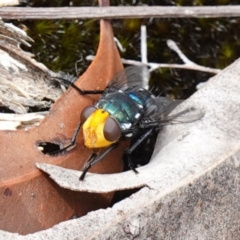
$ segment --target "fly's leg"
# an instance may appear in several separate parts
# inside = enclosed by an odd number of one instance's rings
[[[71,147],[74,146],[74,145],[76,141],[76,139],[78,135],[82,124],[81,123],[80,121],[79,123],[70,142],[68,145],[63,148],[53,152],[50,152],[49,155],[53,155],[58,154],[65,151]]]
[[[105,91],[103,90],[85,90],[81,89],[72,82],[71,81],[66,79],[62,79],[63,81],[67,83],[80,93],[81,95],[94,94],[101,94]]]
[[[105,91],[103,90],[85,90],[81,89],[77,86],[76,86],[72,77],[70,80],[69,76],[64,76],[66,77],[55,77],[53,78],[58,79],[64,82],[67,86],[71,86],[76,90],[82,95],[91,94],[101,94]]]
[[[131,159],[131,155],[134,150],[151,134],[154,128],[149,129],[147,132],[146,132],[135,142],[133,144],[125,153],[127,156],[129,168],[137,174],[138,172],[134,166],[134,165]]]
[[[43,147],[43,150],[40,150],[45,154],[52,155],[56,155],[65,151],[75,145],[77,136],[78,136],[80,129],[82,125],[80,121],[69,144],[61,149],[59,149],[59,145],[54,144],[50,143],[50,144],[51,147],[44,147],[48,144],[49,144],[48,142],[39,143],[38,146]],[[81,89],[74,84],[71,80],[58,77],[55,78],[57,78],[68,84],[68,86],[70,85],[82,95],[93,94],[101,94],[105,91],[103,90],[85,90]],[[54,145],[54,150],[52,149],[53,147]],[[56,147],[57,145],[57,151],[56,149],[55,145]]]
[[[105,150],[102,154],[97,157],[97,154],[95,153],[93,153],[86,163],[82,170],[83,171],[79,179],[80,180],[82,181],[84,178],[88,170],[103,158],[110,152],[118,146],[118,143],[115,143]]]
[[[70,143],[68,145],[61,149],[51,152],[47,153],[50,155],[53,155],[58,154],[65,151],[71,147],[74,146],[75,143],[81,127],[82,125],[80,121],[75,131]],[[78,91],[81,95],[94,94],[101,94],[105,91],[103,90],[83,90],[79,88],[73,83],[71,83],[71,86]]]
[[[85,163],[82,169],[86,169],[87,167],[88,169],[86,170],[87,173],[87,171],[89,169],[88,166],[89,166],[90,163],[96,159],[97,155],[97,153],[92,153],[91,155]],[[83,180],[84,177],[86,173],[84,175],[83,177],[82,176],[83,174],[83,172],[79,179],[80,180]],[[83,178],[82,179],[81,178],[81,177]]]
[[[93,94],[101,94],[105,91],[103,90],[85,90],[81,89],[78,87],[73,83],[70,85],[82,95]]]

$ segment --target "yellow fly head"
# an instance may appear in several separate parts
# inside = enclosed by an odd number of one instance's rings
[[[107,147],[116,142],[119,138],[114,141],[109,141],[105,138],[104,133],[104,129],[107,119],[109,119],[109,113],[101,109],[96,109],[86,120],[83,125],[83,129],[84,143],[88,148],[96,148]]]

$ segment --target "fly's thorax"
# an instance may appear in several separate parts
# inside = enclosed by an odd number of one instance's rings
[[[83,125],[83,129],[84,143],[88,148],[96,148],[107,147],[118,141],[121,136],[121,130],[117,123],[115,119],[113,119],[107,111],[100,109],[96,109],[95,111],[91,113],[89,117],[86,120]]]
[[[136,101],[136,99],[133,99],[133,94],[129,94],[123,91],[116,91],[116,92],[103,96],[96,104],[97,107],[105,110],[106,111],[118,122],[120,126],[122,131],[129,129],[129,128],[137,123],[140,119],[144,111],[144,105],[140,103],[142,102],[140,101]]]

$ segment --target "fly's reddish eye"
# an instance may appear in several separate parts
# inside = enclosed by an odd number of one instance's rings
[[[121,137],[121,130],[118,123],[113,118],[109,117],[108,117],[105,123],[104,129],[103,130],[104,136],[106,140],[111,142],[116,141]]]
[[[96,110],[96,107],[92,106],[89,106],[84,109],[83,110],[81,114],[80,119],[81,123],[85,122],[90,115]]]

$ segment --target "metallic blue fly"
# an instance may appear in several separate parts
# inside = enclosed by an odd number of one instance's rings
[[[118,146],[120,140],[124,138],[130,138],[132,139],[141,133],[141,135],[136,141],[132,142],[130,146],[126,151],[129,166],[136,174],[137,171],[132,163],[131,154],[136,148],[140,146],[143,141],[148,138],[151,133],[156,130],[160,130],[160,127],[175,120],[180,116],[190,111],[189,109],[171,116],[169,114],[181,101],[170,100],[164,97],[159,97],[155,96],[148,90],[144,88],[144,78],[150,74],[146,66],[134,66],[128,67],[116,74],[107,86],[105,90],[85,90],[79,89],[74,83],[70,84],[82,95],[91,94],[102,94],[99,100],[93,106],[89,106],[84,109],[81,114],[80,122],[69,145],[59,151],[64,151],[75,144],[77,136],[82,126],[83,129],[84,143],[87,147],[92,149],[101,148],[107,148],[102,154],[98,155],[94,152],[90,157],[84,166],[82,175],[80,176],[80,180],[84,179],[85,175],[90,168]],[[182,120],[179,122],[191,122],[201,118],[202,114],[198,114],[191,118],[186,119],[186,121]]]

